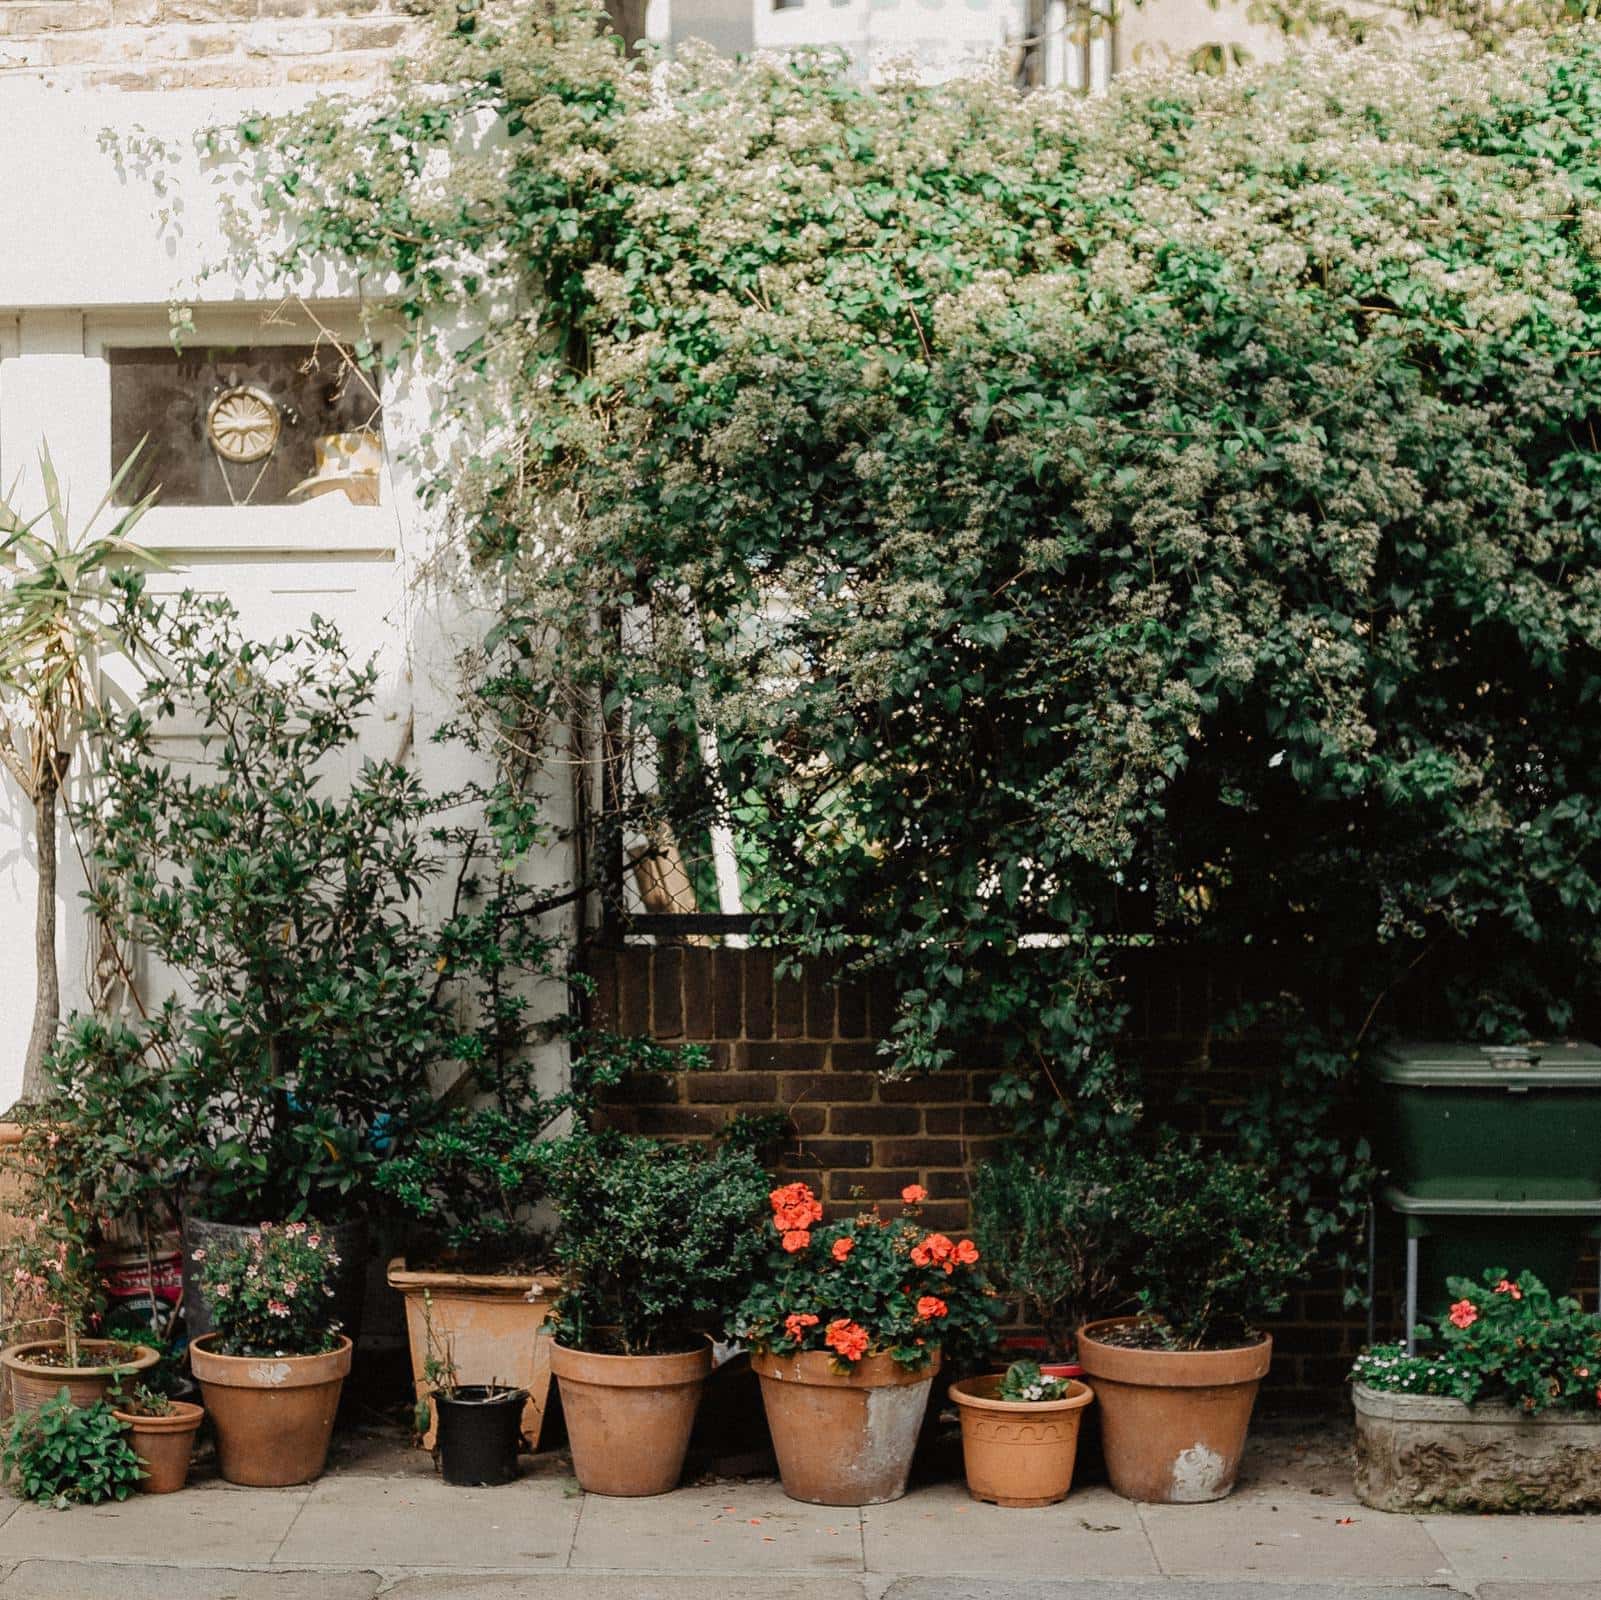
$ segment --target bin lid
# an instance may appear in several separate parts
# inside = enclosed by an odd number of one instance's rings
[[[1375,1063],[1377,1075],[1382,1082],[1408,1085],[1524,1088],[1534,1085],[1556,1088],[1601,1085],[1601,1048],[1588,1041],[1565,1039],[1533,1040],[1514,1046],[1492,1046],[1460,1041],[1402,1041],[1378,1057]]]

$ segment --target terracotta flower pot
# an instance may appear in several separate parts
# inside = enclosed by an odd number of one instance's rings
[[[558,1279],[544,1275],[484,1274],[410,1269],[404,1256],[389,1261],[387,1283],[403,1295],[415,1392],[429,1407],[429,1426],[421,1441],[424,1448],[434,1448],[439,1420],[424,1369],[428,1354],[424,1294],[431,1296],[434,1339],[451,1350],[459,1383],[466,1386],[503,1385],[527,1391],[519,1425],[531,1448],[537,1447],[551,1379],[550,1338],[540,1334],[551,1316]]]
[[[1078,1351],[1099,1405],[1107,1470],[1112,1488],[1128,1499],[1153,1503],[1197,1503],[1225,1498],[1234,1486],[1256,1395],[1270,1364],[1272,1339],[1234,1349],[1174,1352],[1104,1343],[1104,1336],[1137,1320],[1117,1317],[1088,1324],[1079,1332]]]
[[[237,1357],[220,1354],[211,1347],[219,1336],[210,1333],[190,1344],[190,1360],[216,1433],[220,1471],[226,1480],[239,1485],[271,1487],[301,1484],[318,1478],[324,1467],[343,1382],[351,1367],[352,1340],[342,1335],[335,1350],[316,1355],[276,1357]]]
[[[783,1356],[757,1351],[750,1362],[759,1379],[784,1491],[791,1498],[813,1504],[852,1506],[885,1503],[905,1494],[911,1463],[940,1356],[918,1371],[906,1371],[884,1353],[869,1354],[845,1374],[835,1373],[829,1352],[809,1351]]]
[[[140,1493],[165,1494],[181,1490],[187,1482],[195,1436],[205,1414],[201,1406],[172,1400],[170,1412],[163,1415],[144,1415],[113,1409],[113,1415],[129,1430],[129,1443],[145,1469],[145,1475],[137,1485]]]
[[[577,1481],[585,1491],[622,1498],[666,1493],[678,1484],[702,1390],[712,1367],[712,1349],[708,1341],[693,1351],[659,1356],[604,1355],[551,1345],[551,1368],[558,1381]]]
[[[1067,1497],[1072,1482],[1081,1418],[1095,1397],[1084,1383],[1072,1380],[1067,1395],[1057,1401],[1011,1402],[996,1397],[1002,1379],[994,1375],[963,1380],[952,1385],[949,1393],[959,1409],[967,1486],[973,1498],[1006,1507],[1037,1507],[1055,1503]]]
[[[14,1412],[19,1415],[31,1414],[66,1388],[73,1406],[87,1407],[104,1398],[116,1374],[137,1374],[157,1365],[159,1353],[145,1345],[128,1346],[111,1340],[85,1339],[78,1340],[79,1366],[71,1368],[44,1363],[34,1359],[40,1354],[65,1348],[62,1339],[23,1342],[0,1352],[0,1361],[7,1373]],[[133,1351],[127,1360],[108,1365],[111,1354],[119,1349]]]

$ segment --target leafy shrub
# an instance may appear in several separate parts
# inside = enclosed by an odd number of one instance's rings
[[[836,1370],[847,1371],[866,1355],[883,1352],[907,1370],[924,1367],[938,1350],[962,1364],[993,1344],[997,1312],[994,1296],[977,1268],[980,1254],[973,1241],[931,1232],[916,1219],[924,1192],[916,1185],[903,1191],[903,1215],[887,1220],[874,1209],[831,1223],[823,1222],[822,1207],[804,1182],[776,1188],[768,1197],[772,1215],[762,1227],[767,1264],[735,1316],[739,1335],[758,1347],[783,1354],[809,1350],[830,1352]]]
[[[1307,1265],[1310,1247],[1298,1238],[1286,1201],[1264,1185],[1260,1169],[1170,1138],[1153,1152],[1131,1154],[1116,1200],[1122,1239],[1123,1282],[1155,1318],[1162,1342],[1173,1349],[1190,1350],[1241,1343],[1253,1338],[1260,1319],[1279,1310]]]
[[[237,1242],[197,1248],[192,1255],[201,1266],[201,1286],[212,1313],[218,1353],[234,1356],[288,1356],[317,1354],[335,1347],[338,1331],[330,1304],[334,1294],[331,1277],[341,1258],[315,1222],[295,1221],[279,1225],[267,1223]]]
[[[73,1406],[65,1389],[33,1413],[17,1417],[11,1425],[0,1459],[22,1497],[63,1509],[72,1504],[98,1504],[108,1500],[124,1500],[134,1491],[145,1472],[109,1406],[103,1401],[83,1409]]]
[[[972,1194],[973,1231],[991,1281],[1000,1292],[1023,1300],[1026,1315],[1044,1329],[1052,1354],[1061,1360],[1071,1353],[1079,1325],[1111,1307],[1119,1237],[1116,1210],[1121,1170],[1117,1156],[1099,1145],[1075,1144],[1010,1146],[975,1172]]]
[[[1037,1363],[1025,1359],[1009,1364],[996,1391],[996,1398],[1013,1403],[1032,1403],[1056,1401],[1067,1397],[1071,1379],[1046,1377]]]
[[[632,1355],[666,1353],[690,1348],[699,1332],[721,1332],[754,1273],[761,1251],[754,1223],[766,1199],[769,1179],[754,1157],[741,1149],[670,1144],[616,1133],[580,1131],[539,1145],[535,1153],[540,1177],[560,1216],[555,1250],[566,1284],[557,1306],[558,1336],[568,1347]]]
[[[1443,1355],[1408,1355],[1404,1342],[1374,1346],[1357,1356],[1350,1375],[1352,1382],[1376,1391],[1462,1398],[1462,1375],[1457,1366]]]

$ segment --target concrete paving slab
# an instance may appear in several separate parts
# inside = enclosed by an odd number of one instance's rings
[[[290,1565],[402,1568],[417,1567],[537,1570],[565,1566],[582,1503],[574,1485],[568,1494],[559,1483],[527,1480],[496,1488],[467,1489],[446,1485],[440,1479],[351,1477],[324,1480],[315,1486],[278,1551],[276,1560]]]
[[[51,1559],[67,1555],[75,1559],[165,1564],[177,1558],[189,1563],[246,1566],[269,1562],[310,1494],[310,1489],[243,1489],[218,1484],[166,1496],[134,1496],[125,1502],[60,1511],[24,1503],[0,1527],[0,1560]]]
[[[789,1499],[776,1482],[757,1482],[682,1489],[668,1496],[634,1499],[587,1496],[570,1560],[574,1569],[722,1573],[747,1573],[762,1577],[786,1573],[860,1572],[863,1567],[860,1512],[852,1508],[810,1506]]]
[[[921,1489],[902,1500],[864,1510],[867,1569],[874,1573],[1066,1578],[1086,1574],[1117,1578],[1161,1573],[1134,1505],[1103,1488],[1080,1489],[1056,1506],[1032,1509],[1005,1509],[974,1501],[960,1485],[948,1484]]]
[[[285,1570],[243,1571],[221,1567],[187,1567],[56,1561],[27,1561],[19,1564],[0,1584],[0,1600],[123,1600],[374,1600],[382,1582],[374,1572],[327,1573]]]
[[[765,1577],[694,1574],[630,1574],[569,1572],[560,1574],[473,1576],[417,1575],[403,1579],[383,1591],[383,1600],[869,1600],[862,1577],[836,1577],[813,1574]]]
[[[1450,1600],[1451,1591],[1437,1587],[1384,1587],[1264,1582],[1218,1581],[1175,1578],[1118,1580],[1072,1579],[1057,1581],[962,1578],[937,1579],[924,1577],[896,1580],[878,1600]]]
[[[1445,1557],[1470,1585],[1497,1582],[1586,1583],[1601,1597],[1601,1516],[1468,1516],[1427,1516],[1418,1519]]]
[[[1477,1600],[1601,1600],[1601,1584],[1593,1581],[1573,1583],[1559,1582],[1512,1582],[1490,1582],[1482,1584],[1476,1590]]]
[[[1356,1503],[1342,1503],[1301,1491],[1272,1497],[1256,1495],[1202,1504],[1173,1506],[1141,1505],[1138,1510],[1161,1570],[1168,1575],[1230,1577],[1316,1581],[1333,1574],[1346,1583],[1424,1584],[1449,1582],[1450,1566],[1416,1519],[1374,1512]]]

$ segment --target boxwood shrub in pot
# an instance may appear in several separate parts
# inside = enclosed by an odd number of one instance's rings
[[[711,1334],[721,1332],[752,1279],[762,1251],[756,1226],[770,1183],[756,1157],[742,1147],[675,1145],[609,1131],[581,1131],[538,1147],[543,1180],[561,1218],[556,1247],[564,1281],[552,1354],[578,1480],[590,1492],[622,1496],[665,1493],[680,1476],[701,1391],[712,1367]]]
[[[978,1269],[979,1251],[971,1239],[954,1239],[923,1226],[919,1214],[925,1191],[915,1184],[902,1191],[903,1212],[889,1219],[872,1209],[826,1223],[822,1205],[805,1183],[793,1182],[771,1191],[764,1233],[765,1268],[742,1305],[735,1326],[750,1344],[786,1495],[816,1504],[853,1505],[881,1503],[902,1496],[935,1374],[947,1357],[959,1365],[975,1363],[993,1344],[999,1303]]]
[[[1152,1152],[1127,1155],[1116,1198],[1121,1268],[1143,1307],[1142,1315],[1093,1321],[1079,1331],[1079,1355],[1099,1402],[1107,1470],[1113,1489],[1131,1499],[1164,1504],[1222,1499],[1234,1486],[1258,1387],[1270,1364],[1272,1339],[1258,1330],[1259,1319],[1279,1309],[1310,1257],[1283,1198],[1264,1185],[1260,1169],[1170,1138]]]
[[[1409,1356],[1403,1346],[1382,1346],[1363,1353],[1352,1372],[1356,1425],[1356,1487],[1359,1498],[1376,1509],[1401,1512],[1590,1511],[1601,1507],[1601,1320],[1570,1297],[1554,1298],[1532,1272],[1513,1275],[1499,1267],[1486,1270],[1480,1283],[1459,1277],[1447,1280],[1454,1304],[1436,1328],[1420,1328],[1421,1352]]]

